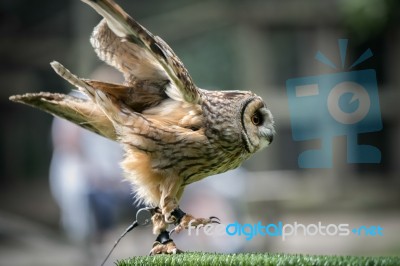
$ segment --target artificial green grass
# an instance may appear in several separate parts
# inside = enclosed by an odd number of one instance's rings
[[[141,256],[119,261],[115,264],[119,266],[148,265],[175,265],[201,266],[214,265],[259,265],[280,266],[291,265],[295,266],[300,265],[310,265],[317,266],[321,265],[325,266],[332,265],[343,266],[352,265],[375,266],[382,265],[393,266],[400,265],[400,257],[368,257],[346,256],[328,256],[306,255],[275,254],[263,253],[246,253],[224,254],[191,252],[181,254],[171,255]]]

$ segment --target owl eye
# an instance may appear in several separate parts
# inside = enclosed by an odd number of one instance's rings
[[[263,123],[263,119],[262,114],[257,111],[257,112],[254,113],[251,118],[252,123],[256,126],[258,126]]]

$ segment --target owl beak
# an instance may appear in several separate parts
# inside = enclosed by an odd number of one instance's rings
[[[274,134],[270,134],[266,136],[266,138],[270,145],[272,143],[274,138]]]
[[[269,146],[272,142],[274,139],[275,131],[273,127],[271,127],[263,130],[262,134],[261,134],[264,140],[264,144],[263,147]]]
[[[269,146],[272,142],[274,138],[274,133],[276,133],[272,130],[266,130],[267,132],[264,131],[264,134],[260,135],[262,136],[262,140],[260,144],[261,144],[258,148],[258,150],[260,150],[264,148]]]
[[[268,143],[267,145],[271,144],[274,138],[275,133],[274,122],[273,117],[270,111],[266,108],[263,108],[260,110],[263,115],[264,119],[264,125],[260,128],[261,130],[260,131],[261,135]]]

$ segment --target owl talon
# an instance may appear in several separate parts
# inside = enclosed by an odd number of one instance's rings
[[[151,255],[164,254],[174,254],[183,253],[183,251],[177,248],[175,244],[171,238],[168,236],[170,235],[168,231],[163,231],[165,232],[160,233],[153,245],[153,247],[149,253],[150,257]]]
[[[160,242],[156,241],[154,242],[153,247],[149,253],[150,256],[161,254],[176,254],[183,253],[183,251],[177,248],[174,242],[171,239],[171,241],[165,244],[161,244]]]
[[[221,220],[217,217],[215,216],[211,216],[209,217],[210,223],[221,224]]]

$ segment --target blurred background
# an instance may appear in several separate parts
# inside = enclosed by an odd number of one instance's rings
[[[134,1],[120,0],[119,4],[132,16],[151,31],[165,40],[182,60],[198,86],[207,89],[249,89],[263,97],[275,117],[277,134],[271,146],[254,156],[239,169],[189,186],[182,201],[182,209],[197,216],[217,215],[226,224],[236,221],[242,223],[273,222],[314,224],[320,221],[324,224],[346,223],[356,226],[382,226],[384,236],[315,237],[293,236],[284,241],[278,238],[258,237],[248,242],[242,237],[195,237],[182,233],[174,238],[181,249],[224,252],[238,252],[243,251],[354,255],[400,255],[400,104],[400,2],[395,0],[379,0],[321,1],[317,0],[203,1]],[[42,1],[2,0],[0,4],[0,77],[2,88],[0,92],[1,125],[0,150],[0,265],[98,265],[121,232],[133,221],[138,206],[134,206],[129,185],[123,182],[118,162],[123,154],[119,146],[35,109],[10,102],[7,97],[14,94],[43,91],[69,93],[72,87],[55,74],[49,65],[52,60],[59,61],[79,76],[117,82],[121,82],[121,76],[98,59],[89,43],[89,36],[100,18],[91,8],[77,0]],[[346,159],[346,136],[333,137],[333,167],[326,169],[300,169],[296,160],[300,152],[320,145],[319,140],[297,142],[293,140],[286,89],[286,79],[341,72],[349,69],[333,69],[313,59],[320,50],[336,64],[341,65],[337,39],[349,39],[346,66],[350,65],[369,47],[375,55],[352,70],[376,69],[383,129],[379,131],[358,135],[359,143],[374,145],[381,151],[382,161],[378,164],[347,164]],[[146,255],[154,240],[150,228],[136,229],[127,235],[108,262],[135,255]]]

